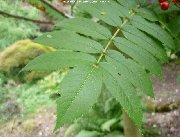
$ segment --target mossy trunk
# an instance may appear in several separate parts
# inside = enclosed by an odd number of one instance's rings
[[[130,119],[126,112],[123,111],[123,115],[124,125],[124,129],[125,137],[142,137],[142,135],[139,129],[135,126],[134,122]]]

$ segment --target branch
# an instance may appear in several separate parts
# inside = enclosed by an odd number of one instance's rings
[[[61,15],[66,18],[68,18],[68,17],[65,13],[61,12],[58,8],[55,7],[47,1],[45,0],[40,0],[41,2],[50,7]]]
[[[53,24],[51,25],[55,24],[51,21],[43,21],[32,19],[31,19],[24,17],[10,14],[0,10],[0,15],[5,16],[11,18],[20,19],[18,20],[23,20],[35,23],[44,24]]]

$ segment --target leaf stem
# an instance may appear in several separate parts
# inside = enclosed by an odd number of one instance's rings
[[[113,40],[117,35],[122,28],[122,26],[123,28],[125,24],[126,26],[126,24],[129,20],[127,17],[121,25],[116,31],[110,39],[105,47],[101,53],[100,56],[97,61],[97,64],[99,64],[102,58],[106,52]],[[130,17],[134,16],[135,12],[132,12],[130,16]]]

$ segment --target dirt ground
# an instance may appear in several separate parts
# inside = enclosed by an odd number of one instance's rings
[[[54,133],[53,132],[54,127],[56,118],[55,111],[55,109],[53,108],[48,108],[50,109],[46,109],[42,110],[38,113],[25,119],[26,120],[20,119],[22,120],[14,120],[9,123],[5,124],[7,125],[3,127],[0,127],[1,128],[0,133],[0,137],[63,137],[60,135],[63,135],[64,131],[67,128],[65,127],[61,128],[56,134]]]
[[[155,128],[159,128],[161,130],[165,137],[180,137],[180,83],[177,83],[177,75],[180,74],[180,66],[179,66],[175,63],[173,62],[169,64],[164,66],[163,69],[163,73],[164,77],[163,80],[161,80],[153,78],[155,97],[155,103],[157,103],[157,105],[156,112],[146,114],[146,123],[150,126]]]
[[[157,105],[155,112],[147,113],[145,115],[145,124],[151,127],[156,128],[165,136],[163,137],[180,137],[180,109],[179,105],[180,97],[180,82],[179,85],[176,81],[177,74],[180,73],[180,66],[179,66],[175,63],[170,63],[169,65],[165,65],[163,68],[164,79],[162,80],[156,79],[158,78],[153,78],[154,87],[155,95],[155,101],[154,101]],[[12,121],[5,126],[1,127],[0,128],[0,137],[62,137],[63,134],[66,128],[66,127],[61,128],[56,134],[53,133],[53,129],[55,124],[56,115],[55,114],[55,109],[53,108],[48,108],[50,109],[43,110],[38,113],[34,116],[32,116],[28,119],[24,120],[16,120]]]

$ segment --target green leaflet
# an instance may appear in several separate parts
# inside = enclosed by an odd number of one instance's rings
[[[56,51],[54,52],[53,52],[41,55],[42,56],[39,56],[25,66],[22,71],[34,70],[47,71],[51,71],[56,70],[61,68],[70,67],[74,67],[80,65],[92,63],[97,61],[96,60],[95,57],[85,53],[69,51]]]
[[[173,49],[175,48],[174,42],[171,36],[162,28],[158,25],[154,23],[151,23],[147,21],[141,17],[139,16],[135,16],[132,20],[131,22],[132,24],[133,25],[139,29],[151,35],[155,38],[156,38],[168,47],[168,48]]]
[[[137,13],[137,15],[139,15],[144,18],[150,21],[156,22],[154,21],[159,21],[159,20],[156,15],[152,10],[143,8],[140,8],[135,10]]]
[[[114,43],[117,48],[121,51],[125,53],[131,57],[136,61],[139,63],[152,73],[160,77],[162,76],[161,70],[161,66],[160,65],[152,55],[145,50],[139,47],[135,44],[131,42],[124,38],[117,37],[114,39]]]
[[[152,87],[152,83],[150,79],[143,68],[137,64],[137,63],[132,60],[128,59],[125,59],[125,58],[120,52],[112,50],[110,50],[107,55],[106,58],[107,62],[116,68],[119,74],[122,75],[132,83],[136,88],[140,88],[147,96],[154,97],[153,89]]]
[[[131,9],[132,8],[136,8],[137,4],[138,3],[134,0],[129,1],[125,0],[117,0],[121,5],[127,8]]]
[[[111,37],[111,32],[106,28],[101,25],[97,24],[99,23],[94,22],[89,19],[83,18],[77,17],[79,18],[67,19],[62,21],[56,25],[55,24],[55,28],[60,28],[69,30],[85,35],[93,37],[91,38],[103,39],[107,39]]]
[[[141,128],[142,119],[143,115],[142,108],[140,99],[137,94],[134,88],[131,84],[132,83],[127,82],[127,81],[124,77],[120,76],[117,75],[117,71],[111,65],[107,63],[102,63],[100,64],[103,69],[103,80],[107,88],[112,95],[113,96],[118,100],[125,111],[129,116],[135,123],[140,130]]]
[[[102,51],[103,47],[97,42],[88,38],[81,36],[73,32],[66,30],[62,30],[60,31],[56,31],[45,33],[41,36],[35,39],[34,42],[36,42],[43,45],[47,45],[58,49],[64,49],[68,50],[79,51],[89,53],[98,53]]]
[[[168,61],[168,58],[165,50],[161,47],[151,38],[141,31],[134,27],[129,25],[126,25],[123,29],[123,33],[126,38],[131,41],[135,43],[140,47],[144,49],[150,53],[155,57],[162,61],[163,63]]]
[[[60,84],[60,92],[61,96],[57,101],[57,120],[55,130],[57,129],[66,123],[74,122],[72,121],[80,117],[89,111],[93,105],[97,100],[101,92],[102,82],[102,76],[100,68],[97,67],[90,64],[89,65],[77,67],[70,71],[68,74]]]
[[[114,5],[110,4],[114,2],[106,3],[97,2],[97,3],[92,4],[91,2],[90,4],[86,3],[81,4],[77,7],[79,8],[83,11],[84,11],[101,20],[110,25],[115,26],[120,26],[122,22],[121,21],[120,15],[121,16],[123,16],[122,13],[120,13],[118,8],[112,6]]]
[[[129,10],[121,5],[115,2],[110,2],[109,4],[114,8],[118,9],[118,11],[117,11],[119,16],[122,17],[129,17],[130,15]]]

